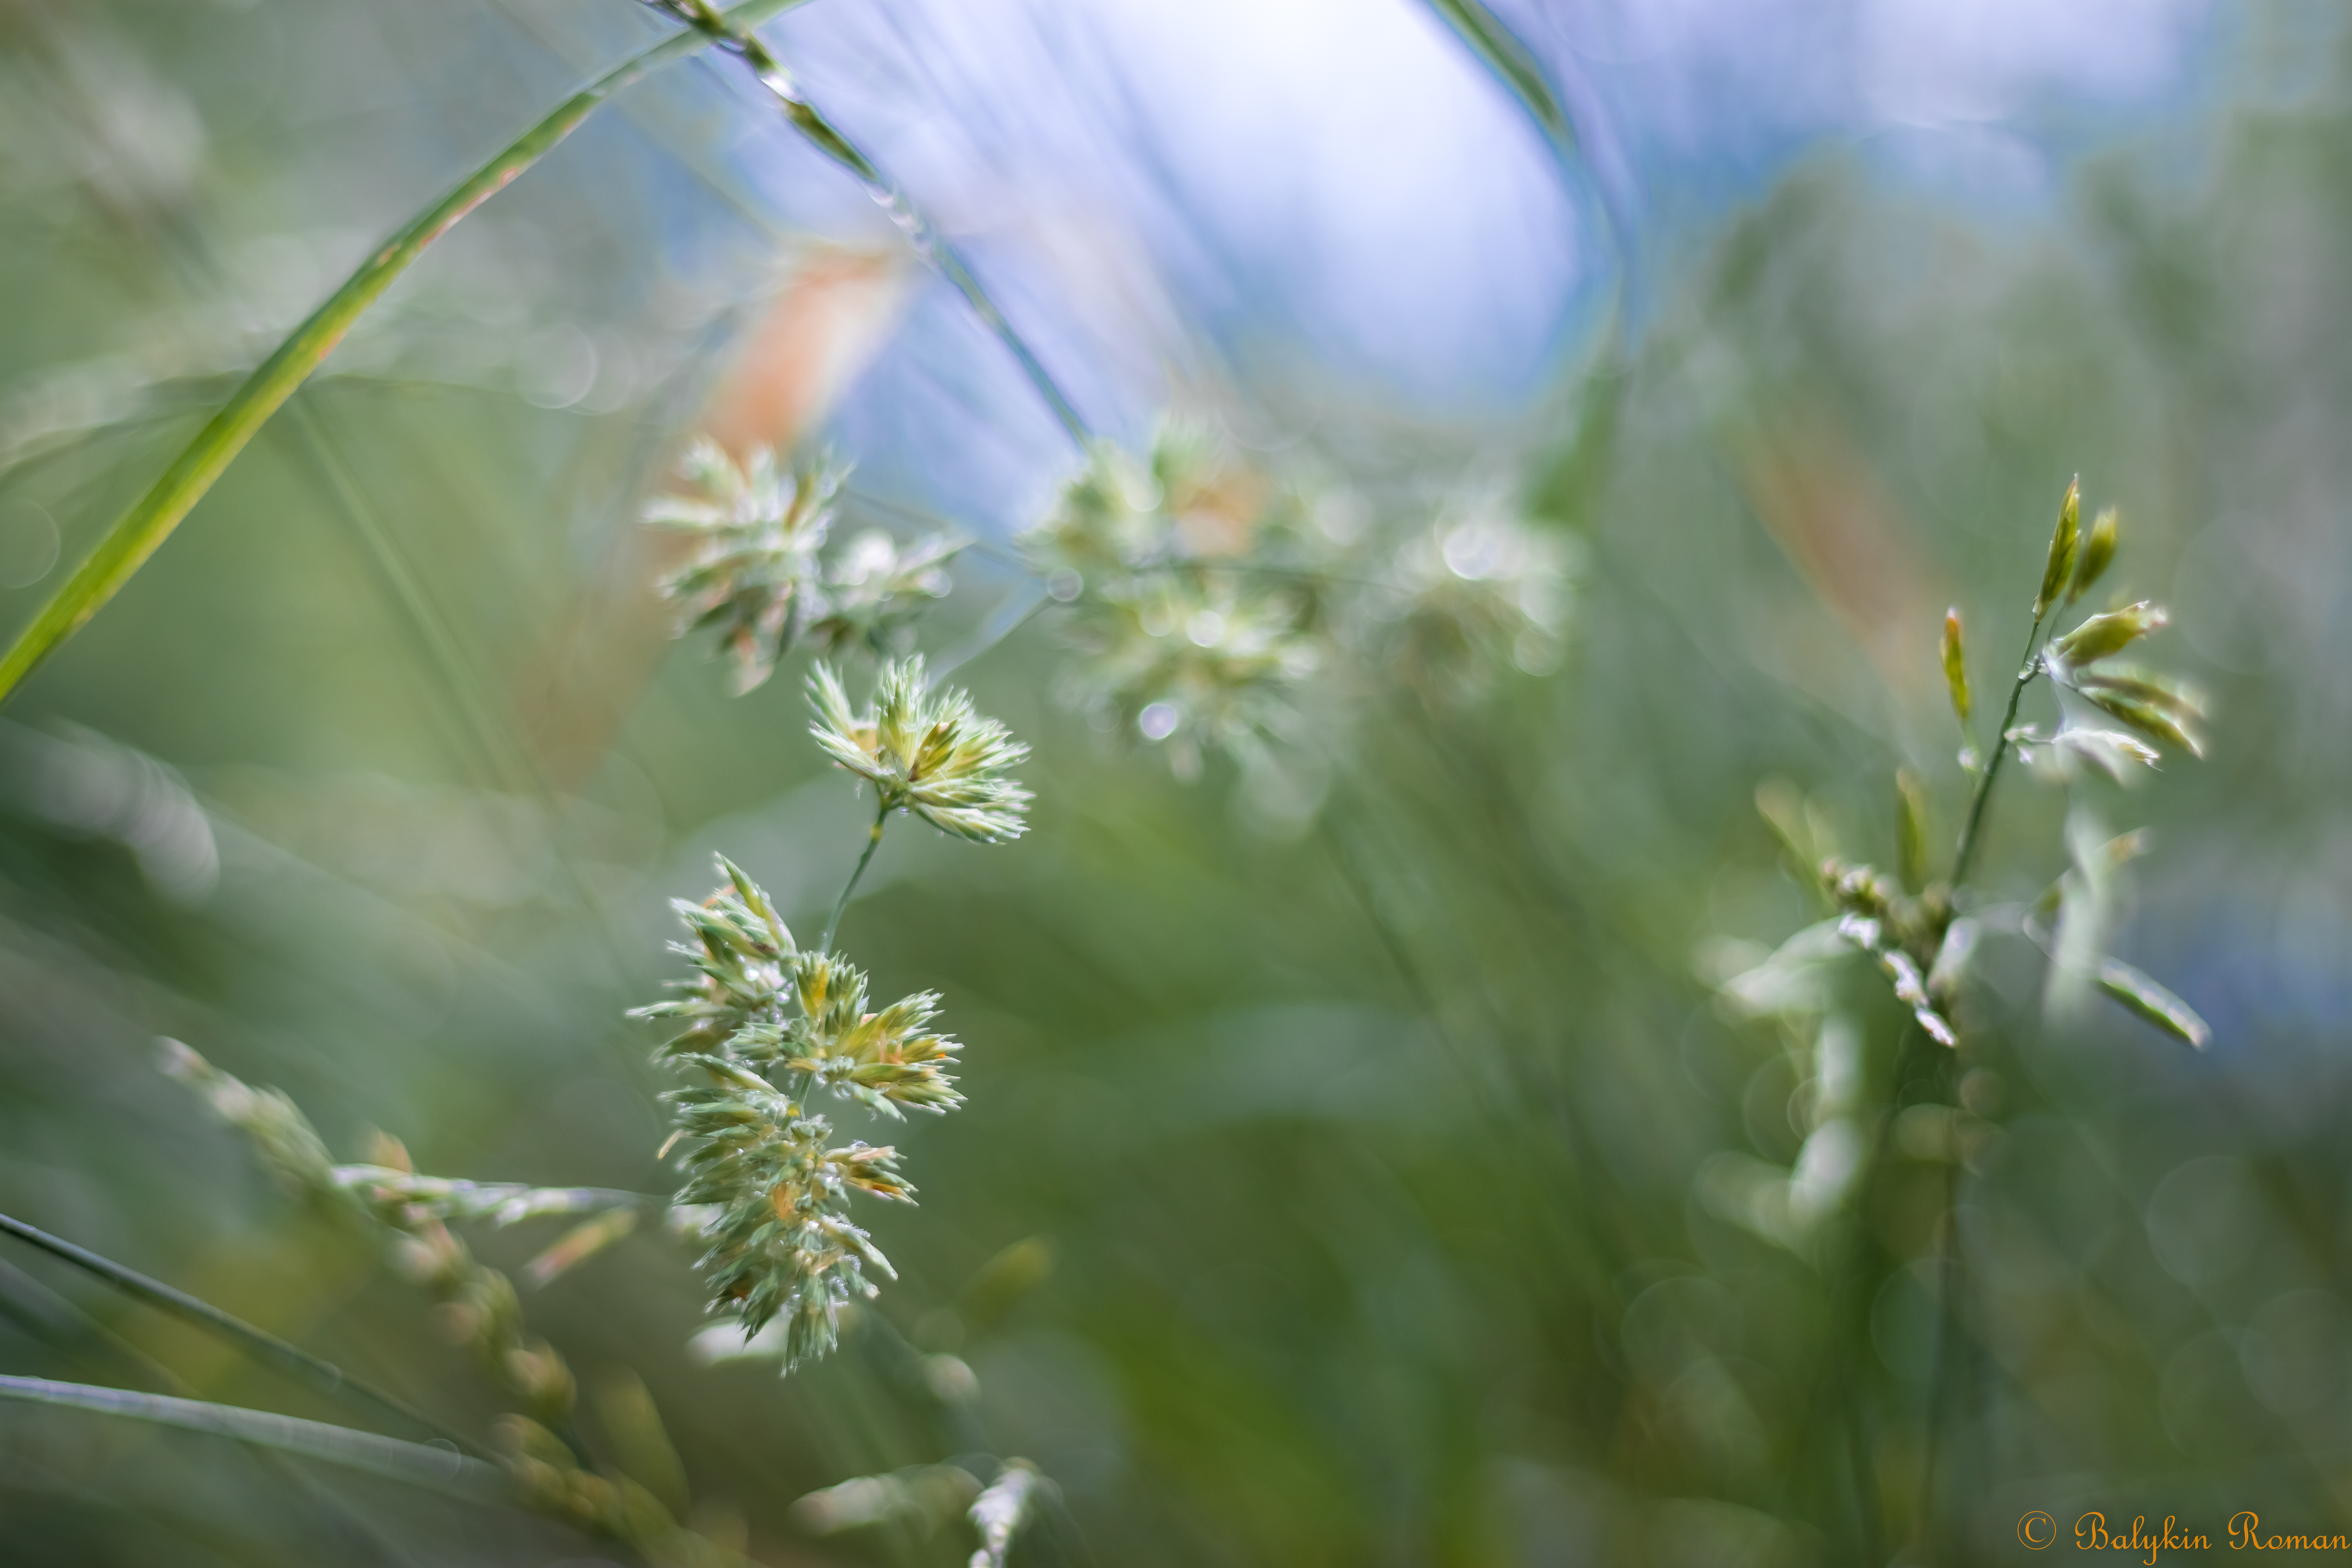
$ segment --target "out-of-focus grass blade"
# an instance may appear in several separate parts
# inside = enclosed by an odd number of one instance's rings
[[[464,1451],[481,1452],[467,1439],[397,1398],[349,1375],[340,1368],[204,1300],[1,1213],[0,1232],[85,1270],[131,1299],[226,1340],[254,1359],[325,1395],[366,1407],[371,1415],[388,1415],[414,1426]]]
[[[2106,959],[2098,965],[2097,983],[2101,990],[2139,1016],[2200,1051],[2210,1042],[2210,1029],[2204,1020],[2183,1001],[2147,974],[2120,961]]]
[[[1510,29],[1479,0],[1427,0],[1428,5],[1517,98],[1560,157],[1571,160],[1579,154],[1578,140],[1572,121],[1552,89],[1535,57]]]
[[[92,616],[152,554],[254,436],[330,353],[358,319],[428,246],[562,141],[598,106],[649,72],[707,47],[714,41],[709,33],[690,27],[640,53],[577,91],[384,243],[254,372],[143,497],[118,521],[0,659],[0,702],[6,699],[44,659]],[[736,28],[748,27],[799,4],[801,0],[746,0],[725,14]]]
[[[0,1375],[0,1399],[78,1409],[226,1437],[257,1447],[298,1455],[425,1488],[480,1499],[494,1499],[503,1494],[503,1479],[497,1468],[437,1447],[420,1445],[327,1424],[210,1402],[22,1376]]]

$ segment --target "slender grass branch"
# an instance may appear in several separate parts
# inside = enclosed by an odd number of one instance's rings
[[[1428,9],[1457,37],[1527,115],[1543,139],[1573,201],[1577,184],[1591,168],[1573,115],[1538,56],[1483,0],[1424,0]],[[1605,237],[1622,263],[1616,284],[1621,295],[1628,283],[1622,265],[1635,230],[1613,184],[1595,176]]]
[[[357,321],[433,242],[559,144],[601,104],[652,71],[709,47],[714,36],[698,26],[640,52],[578,90],[415,218],[377,249],[252,373],[138,502],[111,526],[95,548],[0,658],[0,701],[5,701],[44,660],[93,616],[152,556],[262,427],[336,346]],[[800,0],[747,0],[724,15],[727,26],[739,29],[777,14]]]
[[[227,1340],[257,1362],[321,1394],[419,1427],[476,1458],[488,1458],[478,1446],[395,1397],[344,1373],[341,1368],[196,1298],[8,1215],[0,1215],[0,1231],[91,1274],[134,1300]]]
[[[741,60],[774,99],[793,128],[821,153],[857,178],[889,216],[919,256],[958,290],[982,322],[1009,352],[1064,431],[1083,449],[1093,445],[1094,433],[1037,355],[979,281],[956,247],[943,237],[899,185],[811,103],[790,70],[751,29],[740,9],[721,13],[708,0],[646,0],[646,4],[704,32]]]
[[[1960,1168],[1957,1161],[1947,1168],[1937,1231],[1937,1307],[1932,1378],[1921,1458],[1920,1497],[1915,1536],[1924,1544],[1937,1538],[1939,1490],[1938,1464],[1942,1440],[1960,1376],[1960,1361],[1964,1354],[1960,1312],[1963,1258],[1958,1233],[1957,1199]]]
[[[1426,0],[1429,7],[1484,64],[1528,115],[1563,165],[1572,165],[1580,153],[1580,141],[1572,121],[1535,56],[1507,25],[1479,0]]]
[[[934,686],[955,670],[992,650],[1042,612],[1051,601],[1045,589],[1033,579],[1016,587],[967,641],[942,656],[929,672]]]
[[[2011,746],[2007,735],[2014,722],[2023,692],[2040,671],[2035,654],[2042,626],[2048,615],[2046,611],[2033,620],[2021,668],[2011,688],[2006,708],[1997,730],[1991,752],[1973,796],[1966,826],[1955,859],[1950,883],[1955,889],[1963,885],[1980,841],[1985,816],[1991,792]]]
[[[199,1400],[22,1376],[0,1375],[0,1399],[77,1409],[230,1438],[249,1445],[313,1458],[406,1483],[475,1499],[494,1499],[506,1490],[500,1473],[494,1466],[443,1449],[320,1422]]]
[[[852,873],[834,907],[821,937],[818,952],[829,953],[839,925],[864,874],[882,840],[889,813],[887,803],[878,810],[865,847]]]
[[[194,1399],[197,1392],[182,1376],[99,1320],[86,1309],[28,1274],[0,1265],[0,1285],[33,1291],[58,1314],[46,1319],[17,1308],[0,1289],[0,1316],[7,1316],[38,1341],[79,1360],[91,1359],[90,1347],[98,1347],[174,1396]],[[257,1449],[254,1458],[278,1480],[309,1497],[320,1526],[339,1537],[348,1560],[364,1559],[397,1568],[413,1568],[408,1560],[383,1538],[375,1527],[341,1498],[277,1449]]]

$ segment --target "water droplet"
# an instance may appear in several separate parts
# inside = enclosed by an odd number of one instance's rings
[[[0,587],[19,588],[29,586],[42,580],[55,565],[59,551],[59,534],[54,521],[43,508],[28,500],[16,500],[0,509]]]

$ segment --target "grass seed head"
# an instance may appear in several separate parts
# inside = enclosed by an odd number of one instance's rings
[[[2033,605],[2033,616],[2038,622],[2056,604],[2074,574],[2080,543],[2080,488],[2078,475],[2067,488],[2051,542],[2042,581]]]
[[[2099,513],[2083,544],[2066,595],[2066,602],[2070,605],[2081,599],[2099,580],[2114,559],[2118,545],[2120,517],[2118,510],[2111,505]]]
[[[818,665],[808,679],[814,736],[834,762],[876,786],[881,811],[909,810],[946,833],[988,844],[1020,837],[1033,795],[1004,773],[1030,753],[1001,722],[978,714],[965,691],[928,691],[924,661],[918,656],[887,662],[877,677],[872,706],[861,712],[853,710],[837,673],[827,665]]]
[[[1962,623],[1959,609],[1949,608],[1944,620],[1941,645],[1941,662],[1951,706],[1964,729],[1970,719],[1971,701],[1966,670]]]
[[[2115,655],[2137,639],[2168,625],[2169,612],[2150,601],[2141,601],[2117,610],[2093,616],[2052,644],[2050,653],[2055,661],[2073,669]]]
[[[915,1190],[901,1173],[894,1148],[835,1142],[832,1124],[809,1103],[822,1091],[894,1118],[908,1108],[942,1113],[962,1103],[949,1073],[960,1043],[933,1028],[940,998],[925,992],[872,1010],[866,975],[835,953],[799,948],[757,883],[722,858],[727,883],[703,903],[677,905],[696,941],[674,945],[698,971],[678,997],[636,1012],[684,1023],[659,1055],[688,1081],[669,1094],[685,1180],[674,1202],[692,1213],[712,1310],[730,1314],[747,1337],[782,1319],[786,1369],[833,1348],[847,1306],[877,1291],[871,1276],[895,1277],[887,1259],[849,1214],[855,1194],[911,1203]],[[924,728],[907,720],[895,732],[920,737]]]

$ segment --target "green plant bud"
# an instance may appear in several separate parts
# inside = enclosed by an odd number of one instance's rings
[[[2087,686],[2080,689],[2084,696],[2112,716],[2145,734],[2201,759],[2204,753],[2202,742],[2173,711],[2113,690]]]
[[[2071,667],[2085,666],[2120,651],[2137,639],[2168,625],[2168,612],[2149,601],[2142,601],[2116,611],[2093,616],[2052,644],[2052,654],[2059,662]]]
[[[2079,513],[2080,507],[2079,475],[2068,486],[2053,537],[2042,585],[2034,602],[2033,616],[2038,620],[2055,605],[2074,571],[2080,542]]]
[[[1896,774],[1898,859],[1899,875],[1906,889],[1916,894],[1926,885],[1927,853],[1927,804],[1926,787],[1921,779],[1907,768],[1899,770]]]
[[[2096,981],[2101,990],[2139,1016],[2200,1051],[2210,1043],[2210,1028],[2192,1008],[2161,984],[2133,966],[2107,958],[2100,963]]]
[[[2099,579],[2112,562],[2117,547],[2120,521],[2119,509],[2110,506],[2098,514],[2084,542],[2066,595],[2066,602],[2070,605],[2079,600]]]
[[[1963,727],[1969,723],[1971,710],[1969,690],[1966,673],[1961,616],[1958,607],[1948,609],[1944,623],[1941,646],[1942,667],[1954,711]]]

